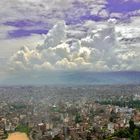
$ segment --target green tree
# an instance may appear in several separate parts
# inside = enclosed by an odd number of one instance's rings
[[[130,134],[133,134],[134,130],[136,127],[133,120],[131,119],[129,122],[129,128]]]
[[[82,122],[82,118],[80,114],[78,112],[75,117],[75,123],[79,123]]]
[[[139,130],[136,128],[135,127],[133,135],[134,139],[135,140],[139,140]]]
[[[129,138],[130,137],[129,130],[127,129],[120,129],[119,131],[115,132],[113,136],[116,136],[120,138]]]
[[[56,135],[53,139],[54,140],[60,140],[62,139],[58,136],[60,135]]]
[[[21,125],[21,124],[17,126],[16,129],[17,132],[22,132],[27,134],[28,136],[30,132],[30,128],[26,125]]]

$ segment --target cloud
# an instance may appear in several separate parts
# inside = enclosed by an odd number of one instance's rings
[[[7,65],[9,62],[10,57],[18,51],[19,51],[19,49],[25,45],[26,47],[27,45],[29,49],[33,49],[34,48],[39,44],[41,44],[44,38],[43,36],[39,35],[32,34],[32,35],[28,37],[24,37],[16,39],[6,39],[0,40],[1,44],[0,42],[0,67],[2,73],[4,72],[2,71],[7,72],[8,68],[7,69]],[[4,77],[2,76],[0,76],[0,77]],[[5,75],[4,73],[3,75]]]
[[[11,83],[15,82],[15,84],[31,84],[35,82],[35,81],[39,81],[40,84],[48,82],[53,84],[53,80],[57,83],[64,80],[69,81],[69,78],[71,78],[72,73],[78,73],[83,72],[80,77],[85,73],[91,72],[120,71],[140,71],[140,63],[139,65],[140,57],[139,40],[138,38],[140,33],[139,30],[139,19],[132,19],[132,23],[120,23],[113,20],[106,22],[100,22],[88,21],[82,26],[78,25],[69,26],[64,23],[66,22],[59,22],[45,35],[40,36],[34,35],[25,38],[11,39],[1,43],[0,47],[7,46],[5,52],[10,51],[10,47],[15,48],[13,56],[10,58],[8,68],[2,69],[0,70],[4,71],[0,73],[1,77],[1,83]],[[25,46],[20,49],[17,49],[22,46]],[[82,35],[79,34],[82,33]],[[10,55],[7,56],[10,57]]]
[[[118,42],[117,37],[116,29],[114,19],[105,24],[94,25],[96,29],[92,29],[87,35],[87,36],[80,39],[75,39],[72,37],[67,38],[67,27],[64,22],[60,22],[53,27],[44,38],[44,40],[42,44],[33,49],[29,49],[28,47],[23,47],[12,56],[10,60],[10,69],[15,72],[19,73],[25,71],[63,71],[97,71],[95,72],[104,71],[111,71],[140,70],[140,65],[136,62],[139,62],[140,54],[134,49],[125,47]]]
[[[7,29],[10,26],[16,27],[17,29],[10,30],[5,30],[5,33],[0,33],[0,37],[3,38],[7,33],[10,37],[14,38],[18,37],[29,36],[33,33],[40,34],[45,33],[56,23],[60,20],[65,20],[67,25],[71,25],[69,26],[80,24],[81,24],[82,27],[86,20],[89,20],[102,21],[111,17],[113,18],[122,19],[128,20],[129,17],[133,17],[139,15],[139,2],[134,0],[130,1],[131,0],[125,1],[118,1],[112,2],[114,1],[98,0],[77,0],[79,1],[73,0],[52,0],[54,1],[46,0],[36,0],[38,1],[32,0],[2,0],[4,1],[0,1],[0,20],[1,18],[0,24],[0,28],[3,28],[3,24],[8,25]],[[119,12],[117,7],[121,6],[122,11],[125,4],[126,10],[129,9],[125,13],[120,11]],[[69,34],[72,36],[77,35],[77,37],[80,37],[81,32],[72,32],[75,34]],[[133,3],[134,7],[130,5]]]
[[[8,38],[7,37],[7,32],[11,31],[17,28],[15,27],[8,26],[2,25],[0,27],[0,40]]]
[[[134,15],[139,15],[139,10],[140,4],[138,1],[132,0],[125,1],[125,0],[112,1],[102,0],[77,0],[79,1],[73,0],[51,0],[53,1],[47,0],[11,0],[2,0],[4,1],[0,1],[0,7],[1,11],[0,12],[0,17],[1,19],[0,23],[3,23],[9,21],[25,20],[38,21],[53,24],[57,21],[61,19],[61,20],[65,20],[67,23],[71,23],[78,24],[79,22],[83,22],[81,19],[82,16],[87,16],[108,17],[112,14],[115,13],[117,16],[117,13],[123,13],[122,16],[117,17],[121,19],[123,16],[123,14],[127,17],[136,16]]]
[[[40,47],[39,49],[47,48],[50,47],[54,47],[64,41],[65,41],[66,37],[66,31],[65,30],[66,26],[64,22],[59,22],[59,23],[55,25],[52,29],[52,30],[49,31],[47,35],[43,45],[42,44],[42,48]]]
[[[43,19],[44,21],[46,16],[46,15],[51,13],[53,10],[62,11],[65,9],[69,8],[74,0],[66,0],[68,1],[62,0],[56,0],[52,1],[48,0],[37,0],[39,1],[31,0],[11,0],[13,1],[7,0],[3,0],[5,1],[0,1],[0,5],[1,11],[0,10],[1,22],[2,22],[10,20],[11,21],[19,20],[28,19],[36,21],[40,20],[40,18],[38,17],[42,16],[42,21]],[[45,16],[44,19],[43,16],[44,16]],[[3,7],[4,4],[4,9]]]

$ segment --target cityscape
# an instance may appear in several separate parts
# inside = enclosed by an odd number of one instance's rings
[[[0,87],[0,139],[5,140],[10,133],[16,132],[20,132],[26,134],[30,140],[111,140],[132,139],[136,140],[139,136],[140,123],[140,85],[119,85],[111,86],[71,86],[67,87],[59,86],[28,86]]]
[[[140,140],[140,0],[0,0],[0,140]]]

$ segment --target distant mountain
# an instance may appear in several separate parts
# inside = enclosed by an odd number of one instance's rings
[[[23,77],[23,75],[17,76],[16,77],[14,76],[6,79],[5,81],[1,82],[1,85],[6,85],[4,84],[13,85],[104,85],[129,84],[140,84],[140,72],[131,71],[127,72],[123,71],[124,72],[119,71],[121,72],[68,72],[60,71],[62,72],[57,72],[43,73],[40,75],[33,74],[35,75],[34,77],[26,76],[26,73]]]
[[[73,83],[73,82],[77,84],[91,84],[91,85],[93,84],[102,85],[123,84],[140,84],[140,72],[134,72],[130,71],[132,72],[87,72],[75,73],[77,74],[73,73],[72,73],[68,75],[69,82]]]

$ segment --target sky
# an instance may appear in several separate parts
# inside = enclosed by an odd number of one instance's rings
[[[39,79],[47,74],[48,82],[51,78],[50,73],[57,73],[57,77],[53,77],[54,81],[60,81],[60,75],[68,73],[81,72],[101,72],[140,71],[140,0],[66,0],[2,0],[0,3],[0,51],[0,77],[0,83],[21,83],[25,84],[28,79],[24,77],[30,77],[30,84],[36,79]]]

